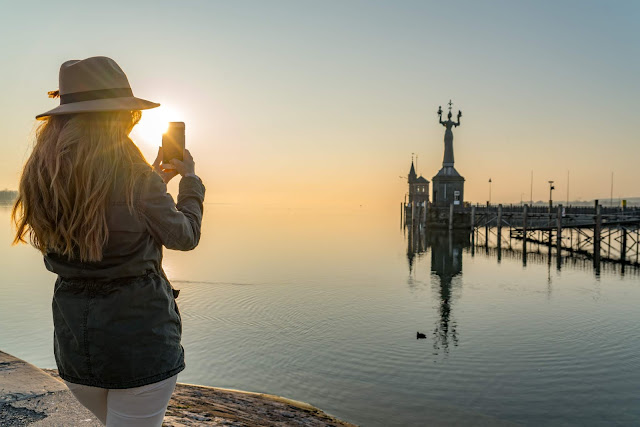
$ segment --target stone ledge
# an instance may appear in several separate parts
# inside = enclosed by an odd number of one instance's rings
[[[168,427],[187,426],[321,426],[352,427],[355,425],[340,420],[307,403],[297,401],[274,395],[236,390],[178,383],[168,406],[163,425]],[[29,425],[36,427],[43,426],[77,426],[98,427],[102,424],[85,408],[78,402],[59,378],[57,370],[46,369],[42,370],[20,359],[0,351],[0,425],[10,427]]]
[[[90,427],[97,427],[102,425],[88,410],[78,403],[65,384],[57,380],[40,369],[24,361],[6,353],[0,351],[0,426],[13,427],[29,425],[34,427],[45,426],[59,427],[80,425]]]
[[[337,419],[310,404],[274,395],[238,390],[181,383],[177,383],[176,387],[168,406],[163,425],[167,427],[188,426],[284,426],[288,425],[307,426],[353,427],[355,425]],[[52,376],[58,378],[57,370],[43,369]]]

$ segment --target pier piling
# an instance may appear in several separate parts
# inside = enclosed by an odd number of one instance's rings
[[[453,204],[454,203],[450,204],[449,215],[449,230],[453,230],[453,222],[454,206]]]
[[[415,201],[414,201],[412,202],[411,203],[411,219],[412,227],[413,227],[415,219]]]
[[[600,261],[601,234],[602,215],[601,212],[601,205],[596,204],[596,214],[594,232],[593,240],[594,252],[594,262],[597,268],[599,267]]]
[[[423,222],[423,224],[426,224],[427,219],[427,215],[429,207],[429,205],[427,201],[426,201],[422,203],[424,203]]]
[[[562,248],[562,209],[563,209],[562,205],[558,205],[557,207],[556,226],[556,243],[558,255],[560,255]]]
[[[523,251],[525,266],[526,264],[527,242],[527,229],[528,209],[528,205],[525,204],[523,208],[522,232],[523,244]]]
[[[556,229],[556,247],[558,266],[558,270],[561,264],[562,244],[562,211],[563,207],[560,203],[557,207],[557,215],[556,222],[557,220]]]
[[[620,260],[624,266],[626,261],[627,241],[627,231],[625,227],[621,227],[622,233],[622,238],[621,245]]]
[[[502,211],[503,209],[502,204],[498,204],[497,223],[497,233],[498,245],[502,244],[501,243],[501,239],[502,219]]]
[[[474,232],[475,228],[475,212],[476,208],[477,207],[473,206],[471,208],[471,229],[472,233]]]

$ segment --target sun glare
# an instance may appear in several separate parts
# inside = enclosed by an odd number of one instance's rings
[[[132,132],[133,139],[146,145],[152,147],[156,147],[162,145],[162,134],[167,131],[169,122],[176,121],[183,121],[183,116],[176,111],[162,106],[155,109],[147,110],[143,110],[141,120],[134,128]]]

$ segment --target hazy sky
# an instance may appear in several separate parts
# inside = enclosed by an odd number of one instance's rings
[[[162,108],[143,114],[143,121],[162,118],[187,122],[187,144],[196,159],[196,171],[206,181],[208,202],[324,206],[344,205],[395,206],[403,199],[412,152],[418,154],[418,172],[430,180],[442,165],[444,128],[438,124],[436,110],[451,99],[463,112],[462,125],[453,132],[456,168],[466,179],[466,200],[479,203],[488,199],[488,178],[492,178],[492,201],[515,202],[529,199],[530,173],[534,171],[534,199],[548,199],[548,180],[557,180],[555,198],[566,199],[567,174],[570,170],[570,199],[609,198],[612,171],[614,175],[614,197],[640,196],[638,105],[640,98],[640,2],[634,1],[315,1],[107,1],[2,2],[0,17],[2,98],[0,104],[3,150],[0,187],[15,188],[21,167],[30,149],[35,115],[58,105],[45,94],[57,88],[58,68],[63,61],[101,55],[115,59],[127,74],[136,96],[162,103]],[[132,135],[150,161],[154,159],[159,141],[142,128]]]

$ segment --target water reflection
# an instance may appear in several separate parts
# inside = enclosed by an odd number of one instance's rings
[[[431,260],[432,284],[439,296],[439,318],[433,332],[434,341],[433,345],[436,352],[441,349],[447,354],[449,350],[449,344],[458,345],[457,322],[452,318],[453,288],[454,278],[462,274],[463,250],[469,246],[469,233],[442,233],[432,232],[425,235],[431,250]]]
[[[553,268],[559,273],[566,268],[592,272],[597,279],[604,273],[622,276],[629,275],[634,276],[640,276],[640,264],[631,262],[623,263],[605,258],[595,264],[594,257],[584,252],[565,249],[558,251],[556,245],[532,241],[524,242],[522,240],[510,239],[508,233],[503,233],[500,239],[495,227],[485,229],[478,228],[471,236],[472,245],[470,250],[471,256],[479,255],[496,260],[498,264],[504,259],[520,262],[525,269],[528,264],[547,265],[549,273]]]
[[[410,230],[408,241],[407,256],[410,273],[413,271],[415,258],[429,249],[431,256],[431,284],[438,297],[438,318],[432,333],[434,353],[436,354],[441,350],[447,355],[450,345],[458,346],[458,339],[457,323],[452,315],[453,293],[455,287],[459,285],[455,277],[462,275],[463,259],[463,251],[470,246],[470,237],[469,233],[434,231],[427,232],[417,227]]]
[[[417,265],[417,260],[423,256],[430,257],[431,286],[437,297],[437,319],[431,335],[435,355],[441,352],[448,354],[451,347],[456,347],[459,342],[459,332],[453,311],[456,289],[462,285],[459,279],[463,272],[463,256],[480,257],[494,260],[498,265],[507,260],[521,263],[524,270],[529,265],[545,265],[547,272],[547,298],[552,294],[552,279],[567,269],[589,271],[599,280],[601,274],[605,272],[621,276],[629,275],[640,276],[640,268],[633,264],[626,265],[615,262],[602,261],[596,269],[592,259],[579,253],[566,251],[558,252],[555,245],[542,244],[511,239],[508,233],[500,233],[494,228],[488,228],[482,233],[477,231],[473,233],[463,232],[433,231],[418,227],[405,227],[407,247],[407,260],[410,275],[408,281],[409,287],[414,287],[414,271]]]

